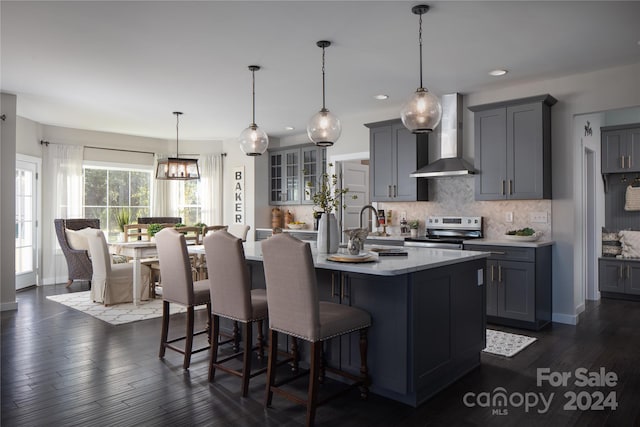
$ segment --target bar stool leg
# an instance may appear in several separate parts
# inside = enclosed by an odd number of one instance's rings
[[[190,305],[187,309],[187,320],[186,333],[185,352],[184,356],[183,369],[188,369],[190,365],[190,360],[192,352],[193,342],[194,318],[194,307]]]
[[[360,339],[359,343],[360,349],[361,366],[360,371],[362,384],[360,387],[361,398],[366,399],[368,396],[370,380],[368,375],[367,358],[367,344],[368,340],[367,338],[368,328],[360,329]]]
[[[168,335],[169,321],[169,304],[171,304],[167,301],[163,301],[163,315],[161,335],[161,342],[159,352],[159,358],[163,358],[165,354]]]
[[[257,321],[257,326],[258,330],[257,337],[258,351],[257,358],[261,361],[264,357],[264,344],[263,325],[263,321],[262,319]]]
[[[219,316],[215,315],[210,315],[211,319],[212,327],[210,335],[210,340],[211,344],[209,366],[208,379],[209,383],[214,381],[215,373],[215,364],[217,363],[218,349],[219,331],[220,325]]]
[[[319,371],[320,362],[322,351],[322,341],[317,341],[312,343],[311,344],[310,360],[311,370],[309,380],[309,385],[307,405],[307,409],[306,426],[312,426],[313,424],[317,407],[317,403]]]
[[[270,328],[269,331],[269,352],[268,357],[267,380],[266,384],[265,407],[271,406],[272,399],[273,395],[271,388],[275,383],[277,364],[277,349],[278,333]]]
[[[251,373],[252,345],[252,322],[246,322],[244,329],[244,346],[242,380],[242,396],[245,397],[248,395],[248,390]]]

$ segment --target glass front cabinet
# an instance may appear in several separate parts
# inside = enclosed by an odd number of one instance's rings
[[[326,169],[326,149],[311,144],[301,146],[269,149],[270,191],[270,204],[275,205],[302,204],[313,204],[312,197],[318,187],[321,175]]]

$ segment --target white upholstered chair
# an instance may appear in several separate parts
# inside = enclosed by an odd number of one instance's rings
[[[129,263],[112,264],[105,236],[101,230],[93,229],[86,229],[81,231],[87,239],[91,255],[91,260],[93,272],[92,276],[91,297],[94,302],[98,302],[108,305],[129,302],[133,302],[133,264]],[[142,282],[139,291],[139,296],[140,300],[147,300],[149,297],[149,288],[150,272],[149,268],[145,266],[141,266],[142,276]]]
[[[163,358],[167,348],[171,349],[184,355],[183,368],[188,369],[190,365],[191,354],[208,350],[209,345],[193,350],[193,340],[195,336],[209,332],[209,320],[206,329],[194,333],[195,313],[195,307],[201,305],[207,305],[207,313],[211,313],[211,302],[208,280],[193,281],[192,268],[184,235],[173,228],[165,228],[155,234],[156,243],[162,280],[163,316],[159,357]],[[185,335],[168,341],[168,337],[171,303],[179,304],[187,308],[187,322]],[[184,347],[178,347],[172,344],[185,339]]]
[[[251,290],[251,282],[249,270],[245,258],[242,240],[225,231],[217,231],[204,237],[204,244],[208,268],[213,272],[209,277],[210,291],[212,302],[212,331],[210,339],[211,347],[209,369],[209,381],[213,382],[215,375],[215,370],[219,369],[242,378],[242,396],[247,397],[250,378],[266,371],[264,368],[251,372],[252,351],[258,349],[258,359],[262,358],[264,345],[262,332],[263,322],[267,315],[267,302],[266,291],[262,289]],[[218,343],[220,332],[220,316],[243,324],[243,350],[227,356],[222,359],[218,359]],[[241,372],[222,364],[241,355],[243,355],[243,367]],[[257,323],[258,332],[257,337],[257,346],[253,347],[252,332],[253,323]]]
[[[263,263],[266,282],[269,324],[269,355],[265,406],[270,406],[274,392],[295,402],[305,404],[307,408],[307,425],[313,425],[317,404],[318,384],[321,373],[322,345],[323,341],[349,333],[359,331],[360,338],[361,376],[350,385],[360,387],[362,396],[366,397],[368,393],[369,380],[367,364],[367,331],[372,322],[369,313],[358,308],[330,302],[318,301],[316,274],[309,243],[301,241],[285,233],[279,233],[262,242]],[[310,342],[310,375],[307,399],[304,400],[280,388],[283,383],[275,386],[278,333],[286,334]],[[326,368],[331,372],[353,380],[354,376],[337,369]]]
[[[245,241],[249,230],[250,230],[250,226],[245,224],[231,224],[230,226],[229,224],[227,231],[231,234],[239,238],[244,242]]]

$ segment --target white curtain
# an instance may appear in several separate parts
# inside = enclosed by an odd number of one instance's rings
[[[168,156],[156,154],[154,157],[151,198],[151,207],[149,216],[173,216],[175,212],[173,212],[171,207],[176,205],[172,203],[172,194],[174,194],[173,187],[173,181],[155,179],[155,175],[158,161],[167,157]]]
[[[42,182],[43,196],[43,262],[42,275],[44,284],[66,282],[67,278],[67,271],[66,262],[59,248],[53,222],[54,218],[83,218],[83,157],[84,147],[75,145],[55,144],[50,144],[43,147],[43,178]]]
[[[201,222],[210,225],[222,225],[223,215],[222,209],[223,189],[223,154],[213,154],[211,155],[204,155],[200,157],[200,166],[201,177],[200,184],[201,204],[202,208],[201,217]]]

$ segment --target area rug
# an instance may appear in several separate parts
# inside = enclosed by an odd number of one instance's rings
[[[146,301],[141,301],[137,307],[130,303],[126,303],[118,304],[106,307],[102,304],[92,302],[90,296],[90,291],[83,291],[57,295],[47,296],[46,298],[90,315],[113,325],[117,325],[155,318],[162,316],[162,299],[153,299]],[[176,304],[170,304],[170,314],[186,312],[186,308],[180,306]],[[201,306],[196,309],[203,309],[207,306]]]
[[[512,357],[537,340],[537,338],[488,329],[486,329],[486,347],[482,352],[508,357]]]

